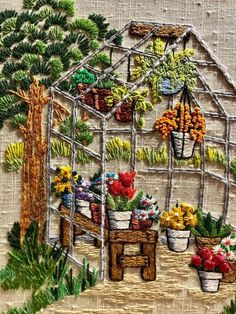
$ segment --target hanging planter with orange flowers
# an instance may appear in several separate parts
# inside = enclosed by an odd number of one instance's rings
[[[166,110],[160,118],[156,120],[154,127],[162,134],[163,139],[167,139],[170,134],[171,138],[175,157],[179,159],[190,158],[193,156],[194,148],[196,143],[200,143],[203,139],[205,134],[205,120],[199,107],[195,107],[191,113],[190,101],[189,97],[185,96],[181,98],[183,98],[183,105],[179,102],[175,105],[173,109]],[[188,102],[185,100],[188,99]]]

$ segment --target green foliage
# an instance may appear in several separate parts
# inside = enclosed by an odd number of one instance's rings
[[[136,194],[136,195],[132,200],[128,201],[128,200],[126,197],[114,196],[108,193],[107,196],[106,202],[109,207],[114,211],[132,211],[137,208],[139,207],[141,199],[143,195],[143,193],[141,190],[140,192]]]
[[[78,118],[75,124],[75,140],[85,146],[87,146],[93,142],[94,138],[93,133],[89,131],[89,127],[87,123],[83,120]],[[69,137],[71,137],[72,127],[72,119],[69,117],[64,120],[59,129],[61,133]]]
[[[19,249],[21,248],[20,241],[20,226],[19,222],[14,222],[13,226],[10,232],[7,233],[7,238],[9,243],[11,247],[15,249]],[[1,281],[3,279],[1,278],[0,278]]]
[[[121,45],[122,45],[123,38],[122,35],[118,34],[113,40],[112,42],[116,45],[120,46]],[[116,34],[117,34],[117,30],[116,29],[112,29],[108,31],[105,37],[107,39],[109,39]]]
[[[232,226],[230,225],[223,224],[223,218],[221,215],[217,220],[212,217],[210,211],[205,217],[201,210],[197,210],[196,212],[198,219],[198,225],[195,227],[191,229],[192,233],[195,235],[203,237],[210,237],[208,238],[217,237],[223,237],[221,238],[228,236],[231,232]]]
[[[162,83],[164,79],[169,79],[174,90],[178,86],[185,84],[189,91],[192,91],[196,83],[196,66],[188,60],[194,53],[192,49],[184,49],[186,50],[174,52],[170,51],[167,55],[165,60],[159,64],[149,77],[148,76],[147,81],[151,85],[153,102],[160,102],[162,93],[161,91],[162,87]],[[136,67],[131,74],[131,81],[135,81],[145,74],[154,64],[155,60],[149,57],[143,56],[137,56],[135,59]],[[164,53],[164,44],[158,37],[148,46],[146,51],[160,58]]]
[[[150,166],[156,166],[162,164],[167,164],[169,159],[166,145],[156,148],[144,147],[137,150],[136,155],[136,159],[139,161],[144,161]]]
[[[109,161],[116,159],[120,159],[126,161],[124,162],[129,162],[131,157],[131,144],[129,141],[121,140],[120,138],[116,137],[112,138],[106,143],[106,160]]]
[[[16,142],[18,143],[13,143],[9,145],[5,151],[5,159],[4,164],[7,171],[18,171],[22,166],[24,162],[23,158],[24,154],[24,144],[21,142]]]
[[[27,119],[26,115],[22,114],[19,113],[19,114],[14,115],[10,120],[10,124],[12,128],[19,128],[19,126],[24,125],[26,123]]]
[[[102,15],[92,14],[91,16],[90,14],[88,18],[94,22],[95,22],[99,30],[98,37],[99,41],[100,40],[104,39],[108,31],[108,29],[109,23],[106,23],[106,17],[105,19]]]
[[[101,67],[105,67],[110,66],[110,58],[109,54],[105,53],[97,53],[89,62],[90,65],[93,66],[100,65]]]
[[[70,21],[68,16],[74,15],[74,0],[24,0],[23,6],[25,10],[19,14],[13,10],[6,10],[0,13],[0,61],[1,69],[0,96],[10,96],[10,89],[15,91],[19,88],[28,89],[33,75],[41,77],[40,82],[48,88],[54,81],[72,66],[78,63],[92,50],[99,46],[100,42],[104,37],[107,32],[108,24],[103,16],[99,15],[91,15],[89,19],[84,18]],[[9,102],[7,108],[0,108],[0,127],[3,127],[3,122],[19,112],[23,105],[19,104],[18,101],[14,103]],[[69,25],[71,32],[68,32]],[[73,33],[73,26],[75,30]]]
[[[87,69],[82,69],[84,68],[77,70],[77,72],[71,78],[73,82],[73,83],[77,84],[81,83],[88,84],[93,84],[96,80],[96,76],[88,71]]]
[[[174,159],[174,164],[178,167],[186,166],[190,166],[192,165],[197,168],[199,168],[201,166],[202,160],[201,155],[199,153],[195,153],[192,158],[186,159]]]
[[[65,11],[68,15],[69,16],[73,16],[75,12],[74,5],[74,0],[59,0],[58,3],[58,8]]]
[[[83,165],[91,163],[93,159],[89,154],[80,150],[78,150],[76,155],[76,159],[77,163]]]
[[[233,175],[235,180],[236,180],[236,157],[235,157],[231,160],[230,167],[230,171],[232,175]]]
[[[236,298],[235,300],[231,300],[230,304],[229,305],[225,305],[223,311],[219,314],[236,314]]]
[[[81,30],[87,33],[91,40],[98,38],[99,34],[99,30],[97,24],[93,21],[89,19],[83,18],[77,18],[70,24],[70,28],[73,30]]]
[[[218,163],[219,165],[224,166],[226,165],[226,158],[225,153],[216,148],[212,148],[208,146],[207,145],[206,152],[206,157],[207,161],[212,162]]]

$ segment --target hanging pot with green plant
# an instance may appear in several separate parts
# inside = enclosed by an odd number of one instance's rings
[[[213,218],[210,212],[205,216],[201,210],[197,210],[196,215],[197,213],[198,221],[198,225],[191,229],[192,232],[195,236],[196,245],[198,249],[202,249],[203,247],[212,248],[217,245],[221,243],[222,239],[230,235],[232,227],[230,224],[226,225],[227,224],[223,224],[223,217],[221,216],[217,219]]]

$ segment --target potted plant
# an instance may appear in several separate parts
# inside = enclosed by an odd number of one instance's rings
[[[132,186],[134,179],[136,175],[136,172],[120,172],[118,175],[118,180],[113,181],[107,185],[108,190],[107,199],[107,204],[109,208],[108,213],[110,224],[110,229],[129,229],[130,225],[132,213],[134,208],[136,208],[138,203],[140,199],[140,192],[135,197],[136,190]]]
[[[138,206],[133,210],[132,221],[132,227],[133,229],[142,230],[146,230],[152,227],[153,221],[157,221],[159,217],[161,212],[158,208],[157,202],[156,200],[152,198],[152,196],[148,194],[144,195],[143,191],[140,194],[140,198]]]
[[[72,194],[73,186],[78,179],[78,175],[77,172],[72,172],[71,167],[69,166],[61,166],[56,169],[56,174],[53,179],[52,182],[51,187],[51,191],[55,193],[57,197],[60,197],[63,205],[66,207],[71,208],[72,204]]]
[[[116,109],[115,116],[115,120],[122,122],[128,122],[132,121],[133,115],[133,109],[140,115],[137,120],[137,124],[139,128],[143,128],[145,124],[144,116],[147,111],[151,111],[154,107],[152,103],[146,100],[148,96],[149,92],[146,88],[142,90],[131,91],[128,97],[120,107]],[[124,97],[128,94],[130,89],[125,85],[121,86],[117,86],[112,88],[112,92],[111,96],[106,97],[106,101],[111,107],[113,103],[118,103],[123,100]]]
[[[166,56],[165,60],[160,63],[152,73],[148,76],[147,80],[151,87],[152,93],[152,99],[154,104],[161,101],[163,95],[169,95],[178,93],[182,89],[184,85],[187,86],[188,90],[191,92],[196,84],[196,67],[194,63],[190,61],[190,56],[191,58],[195,52],[191,49],[185,49],[181,51],[169,51]],[[135,64],[136,66],[131,73],[130,81],[134,81],[138,79],[144,75],[150,68],[152,68],[156,60],[150,56],[137,56],[135,59]],[[159,38],[157,38],[147,47],[146,52],[160,59],[165,53],[165,48],[166,44]]]
[[[163,139],[167,139],[168,136],[171,135],[172,143],[174,151],[175,158],[190,158],[193,156],[194,148],[196,143],[200,143],[204,137],[205,133],[205,119],[202,115],[200,108],[196,107],[191,113],[189,104],[185,104],[177,103],[173,109],[166,110],[161,117],[157,119],[154,126],[162,135]]]
[[[226,261],[230,264],[231,268],[228,272],[224,274],[222,281],[228,283],[233,283],[236,279],[236,234],[232,233],[229,237],[224,238],[221,243],[213,248],[214,253],[217,254],[223,254],[225,258]]]
[[[180,205],[176,204],[176,206],[172,208],[170,212],[164,211],[160,219],[161,223],[161,226],[165,228],[166,230],[167,243],[170,250],[176,252],[183,252],[188,249],[189,243],[190,233],[191,233],[190,229],[198,224],[197,216],[195,213],[195,209],[190,205],[186,203],[181,203]]]
[[[202,248],[197,255],[192,255],[190,266],[198,270],[198,274],[200,279],[201,284],[201,288],[203,292],[209,292],[214,293],[219,290],[220,282],[222,278],[224,273],[227,273],[230,269],[229,263],[225,260],[224,255],[220,254],[221,253],[214,254],[212,250],[208,248]]]
[[[206,247],[211,248],[216,245],[220,244],[221,240],[226,237],[230,235],[232,227],[233,226],[229,225],[223,224],[223,218],[222,216],[217,219],[212,218],[210,211],[207,215],[204,215],[202,211],[201,210],[197,210],[196,215],[197,213],[198,225],[192,227],[191,230],[195,237],[196,246],[200,249],[203,247]]]
[[[83,68],[81,68],[71,77],[72,83],[72,87],[76,87],[79,91],[80,95],[83,95],[81,102],[93,107],[101,112],[110,112],[114,104],[109,103],[109,104],[105,101],[106,97],[111,95],[111,89],[114,85],[114,81],[110,80],[106,80],[102,81],[97,84],[87,93],[85,92],[89,86],[96,82],[97,78],[94,74]]]

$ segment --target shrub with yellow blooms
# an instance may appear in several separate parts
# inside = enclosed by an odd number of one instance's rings
[[[180,203],[182,204],[177,204],[173,207],[171,211],[168,212],[166,211],[163,212],[161,218],[160,217],[161,226],[164,227],[176,230],[188,230],[194,227],[198,224],[198,220],[197,218],[196,211],[193,206],[185,202]]]

